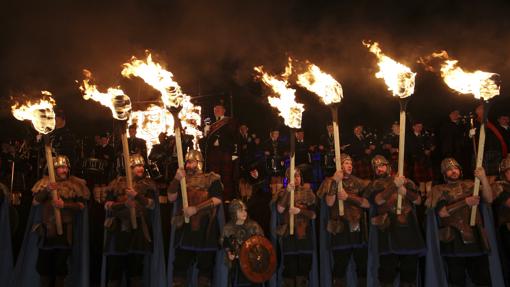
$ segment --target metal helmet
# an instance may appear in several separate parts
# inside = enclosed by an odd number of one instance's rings
[[[385,165],[390,166],[390,164],[389,162],[384,156],[380,155],[375,155],[373,159],[371,160],[372,168],[375,170],[378,166]]]
[[[247,209],[247,207],[244,202],[238,199],[235,199],[230,202],[229,207],[228,209],[231,220],[236,221],[237,219],[237,212],[238,210]]]
[[[345,153],[341,153],[340,156],[340,160],[341,164],[345,163],[343,162],[348,160],[352,162],[352,158],[350,157],[351,156]]]
[[[502,160],[500,164],[499,169],[501,176],[506,172],[506,170],[510,169],[510,155],[508,156]]]
[[[130,159],[130,167],[134,167],[135,166],[140,165],[144,166],[145,165],[145,161],[142,155],[138,154],[134,154],[132,155],[131,155],[129,159]]]
[[[445,176],[447,171],[453,167],[455,167],[459,169],[460,170],[462,170],[460,164],[453,158],[445,158],[441,163],[441,173]]]
[[[203,167],[204,161],[202,153],[198,150],[189,150],[186,155],[185,157],[185,161],[197,161],[198,164],[197,169],[201,171],[203,170]]]
[[[63,155],[57,155],[54,159],[54,166],[55,168],[62,167],[66,166],[64,167],[70,168],[70,162],[67,156]]]

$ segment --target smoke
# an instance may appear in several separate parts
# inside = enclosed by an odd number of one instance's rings
[[[254,80],[253,67],[261,65],[276,73],[281,72],[289,55],[299,60],[309,60],[331,74],[342,84],[345,96],[341,108],[341,120],[347,124],[362,123],[386,129],[397,116],[398,104],[392,98],[381,80],[375,78],[376,60],[361,43],[362,39],[378,41],[385,53],[418,72],[416,91],[409,105],[409,112],[424,120],[437,121],[439,113],[445,115],[451,104],[460,103],[469,107],[470,101],[454,94],[446,88],[437,75],[432,74],[416,63],[418,58],[439,50],[446,50],[453,57],[460,60],[464,67],[500,73],[505,91],[510,63],[506,47],[510,44],[510,22],[506,15],[510,4],[502,1],[469,2],[463,1],[331,1],[255,1],[132,1],[66,1],[8,4],[3,10],[4,34],[0,57],[0,93],[4,96],[30,89],[46,89],[52,91],[59,106],[74,117],[69,119],[77,124],[98,120],[110,120],[107,112],[97,113],[99,106],[82,101],[76,81],[82,79],[81,71],[85,68],[92,70],[100,87],[121,85],[135,102],[154,99],[158,94],[139,81],[122,79],[120,73],[122,64],[132,56],[143,57],[146,49],[154,53],[156,59],[165,63],[186,92],[191,94],[223,92],[233,94],[237,117],[253,125],[261,120],[259,114],[268,114],[262,125],[278,119],[268,105],[264,92]],[[304,115],[305,127],[329,120],[324,106],[302,89],[298,89],[298,100],[308,105]],[[3,108],[0,117],[9,116]],[[204,106],[204,113],[213,108]],[[432,117],[429,110],[436,111]]]

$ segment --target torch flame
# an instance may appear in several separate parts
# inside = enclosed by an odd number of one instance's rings
[[[12,113],[15,118],[21,121],[27,120],[31,121],[34,127],[39,133],[43,134],[47,134],[51,132],[55,129],[56,122],[55,121],[55,114],[53,108],[55,104],[55,100],[51,97],[51,93],[47,91],[41,91],[43,98],[33,102],[29,101],[23,104],[16,102],[11,108]]]
[[[108,88],[106,93],[100,92],[95,84],[91,84],[92,77],[92,73],[87,70],[83,70],[85,78],[79,88],[82,91],[84,100],[88,100],[91,99],[98,102],[102,105],[108,107],[112,112],[113,118],[120,120],[128,120],[131,112],[131,103],[130,99],[121,89],[117,88]]]
[[[178,114],[182,127],[188,135],[192,135],[194,138],[193,142],[196,149],[198,140],[203,134],[200,130],[201,116],[201,108],[191,103],[191,97],[183,93],[179,84],[173,80],[173,74],[169,71],[165,70],[160,64],[153,61],[150,52],[145,61],[132,57],[131,62],[123,64],[124,68],[121,73],[124,77],[131,78],[131,76],[139,77],[151,86],[160,92],[163,103],[166,108],[181,108]],[[174,134],[173,125],[167,131],[168,135]],[[172,118],[172,123],[174,122]]]
[[[154,145],[159,143],[159,134],[162,133],[169,135],[173,134],[173,117],[167,110],[157,105],[151,104],[146,110],[138,111],[133,111],[129,120],[129,125],[136,124],[136,137],[144,139],[146,142],[148,153],[149,153]]]
[[[263,83],[270,87],[277,96],[268,98],[270,105],[278,109],[281,115],[284,119],[285,124],[291,128],[301,128],[302,116],[304,109],[304,105],[295,101],[295,89],[289,88],[288,77],[290,76],[292,68],[291,63],[292,60],[289,57],[289,63],[286,68],[285,73],[279,77],[271,75],[263,71],[263,66],[253,68],[255,69]]]
[[[307,67],[305,72],[298,75],[298,79],[297,84],[318,95],[326,105],[334,103],[338,103],[342,100],[343,96],[343,92],[341,84],[335,80],[332,76],[324,72],[317,66],[311,63],[307,63]]]
[[[378,64],[380,70],[374,75],[378,78],[384,79],[389,91],[393,92],[393,96],[397,96],[401,98],[405,98],[408,97],[414,93],[415,81],[416,73],[413,73],[409,67],[397,62],[384,54],[379,46],[379,43],[375,42],[371,44],[364,42],[362,43],[368,48],[370,52],[376,55],[379,61]]]
[[[145,81],[148,84],[153,87],[161,93],[162,101],[166,107],[172,107],[176,108],[182,105],[183,95],[181,88],[178,83],[173,80],[173,74],[169,71],[165,70],[160,64],[153,61],[150,52],[145,61],[140,60],[133,56],[130,63],[123,64],[123,69],[121,73],[124,77],[131,78],[131,76],[139,77]]]
[[[486,72],[478,70],[473,72],[465,72],[462,68],[457,65],[459,61],[455,60],[449,60],[446,51],[441,51],[443,52],[433,54],[432,57],[445,59],[441,66],[441,75],[447,85],[452,89],[462,94],[473,94],[476,99],[481,99],[488,100],[500,94],[499,74]]]

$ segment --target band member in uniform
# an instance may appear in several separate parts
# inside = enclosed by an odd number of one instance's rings
[[[272,195],[275,196],[283,187],[283,178],[285,170],[285,166],[284,161],[287,153],[287,149],[285,144],[280,138],[280,133],[279,129],[275,127],[270,132],[270,138],[263,143],[264,152],[266,157],[266,161],[268,172],[270,187]]]
[[[174,204],[174,217],[172,221],[172,234],[168,267],[168,276],[174,287],[183,286],[195,286],[197,278],[191,278],[190,274],[195,273],[190,270],[195,263],[198,270],[198,286],[211,286],[213,280],[217,281],[219,274],[214,272],[216,254],[220,249],[219,243],[220,233],[224,221],[221,207],[223,188],[219,175],[213,172],[203,173],[203,156],[198,150],[190,150],[186,156],[185,170],[178,169],[173,180],[168,186],[168,197],[171,202],[175,202],[181,195],[179,181],[185,177],[187,189],[188,207],[182,208],[182,204]],[[189,218],[189,223],[184,223],[185,217]]]
[[[71,131],[66,125],[66,118],[63,110],[57,109],[55,112],[55,129],[50,135],[51,141],[51,145],[54,151],[58,155],[65,155],[69,160],[72,167],[76,169],[76,162],[78,159],[76,144],[76,140],[74,135]]]
[[[400,125],[398,122],[394,122],[391,127],[391,132],[385,135],[382,140],[382,146],[383,154],[389,161],[393,170],[397,170],[398,164],[398,153],[399,143]]]
[[[104,224],[105,230],[105,242],[103,267],[107,273],[103,281],[108,281],[108,286],[115,287],[121,286],[123,278],[127,279],[128,285],[133,287],[150,286],[160,286],[165,280],[160,276],[164,276],[164,267],[159,209],[159,205],[156,186],[152,180],[146,177],[143,156],[139,154],[130,155],[130,165],[133,175],[133,188],[129,188],[126,181],[126,177],[122,176],[118,177],[102,190],[105,197],[105,208],[107,212]],[[135,230],[130,217],[130,207],[135,209],[137,226]]]
[[[294,174],[295,180],[295,186],[289,185],[278,193],[275,204],[278,218],[277,221],[276,234],[279,238],[280,248],[283,255],[282,268],[282,279],[284,287],[292,286],[299,287],[318,286],[316,275],[317,270],[315,233],[316,203],[316,198],[309,184],[303,184],[300,170],[296,169]],[[289,223],[290,215],[294,215],[294,235],[290,235],[289,230],[290,228]],[[290,208],[290,190],[294,188],[295,204],[293,208]],[[286,173],[288,179],[290,175],[289,168]]]
[[[318,191],[318,196],[322,198],[321,217],[321,264],[321,278],[330,281],[331,274],[333,274],[332,287],[348,286],[346,275],[349,263],[352,257],[356,265],[356,269],[358,286],[367,286],[368,230],[368,214],[367,210],[370,206],[369,202],[364,193],[366,187],[370,181],[360,179],[352,175],[353,165],[351,157],[346,154],[341,154],[341,160],[342,170],[336,172],[333,176],[324,180]],[[344,216],[340,216],[339,211],[339,200],[344,201]],[[343,189],[338,192],[338,181],[342,181]],[[329,260],[325,261],[325,257],[330,258],[332,253],[333,264],[329,264]],[[324,286],[330,286],[331,282],[324,282]]]
[[[322,161],[322,165],[324,176],[332,176],[335,171],[336,166],[334,161],[335,157],[334,143],[333,126],[331,123],[328,123],[326,127],[327,129],[327,133],[320,136],[319,150],[321,153]]]
[[[480,204],[480,197],[473,195],[473,180],[463,180],[461,166],[454,158],[445,158],[441,164],[441,171],[447,183],[434,186],[427,202],[428,206],[435,209],[439,218],[439,229],[440,251],[447,265],[447,283],[456,286],[466,286],[466,270],[471,280],[478,286],[489,286],[491,281],[487,253],[489,249],[488,238],[482,220],[480,209],[478,209],[476,220],[476,226],[470,226],[471,207]],[[481,189],[483,200],[490,203],[492,199],[491,188],[483,168],[478,168],[475,172],[475,176],[479,178],[482,184]]]
[[[312,148],[310,144],[305,139],[305,134],[303,129],[298,129],[295,133],[295,163],[297,168],[299,168],[303,175],[303,183],[312,183],[313,172],[311,162],[312,164],[312,153],[311,155]]]
[[[425,253],[425,242],[416,216],[415,205],[421,204],[421,198],[419,192],[413,182],[404,177],[391,175],[391,166],[386,158],[377,154],[372,160],[375,178],[367,188],[367,192],[370,196],[372,202],[375,206],[375,213],[371,218],[371,224],[376,228],[372,229],[377,233],[377,242],[369,242],[375,244],[379,254],[378,278],[382,286],[391,286],[400,273],[400,286],[416,286],[418,262],[419,256]],[[402,197],[402,205],[401,214],[397,215],[397,198],[400,193]]]
[[[409,164],[409,168],[412,169],[412,174],[414,181],[418,183],[421,195],[425,198],[432,188],[432,182],[433,176],[431,154],[435,150],[434,135],[427,131],[423,131],[423,123],[420,121],[414,121],[412,125],[412,132],[408,136],[406,151],[408,154]]]
[[[352,136],[348,144],[350,146],[346,147],[346,151],[352,158],[353,170],[353,174],[360,178],[365,179],[369,179],[372,177],[372,173],[371,166],[370,162],[376,147],[375,145],[370,143],[365,137],[364,133],[364,129],[362,125],[355,125]]]
[[[263,230],[258,223],[248,218],[247,207],[241,200],[235,199],[229,204],[230,221],[224,226],[221,237],[220,242],[225,249],[227,258],[229,263],[230,275],[229,274],[230,282],[229,286],[263,286],[260,284],[256,284],[250,281],[241,271],[239,259],[239,253],[242,245],[246,240],[255,235],[264,235]],[[266,265],[270,262],[260,262]]]
[[[22,248],[10,286],[33,286],[39,284],[35,281],[40,280],[40,287],[54,286],[63,287],[67,274],[72,286],[88,286],[88,248],[88,223],[86,219],[86,203],[90,196],[89,191],[84,180],[69,175],[70,169],[69,159],[63,155],[58,155],[54,160],[56,182],[52,184],[47,176],[36,182],[32,189],[33,195],[33,205]],[[54,213],[54,208],[59,208],[62,225],[62,235],[57,234],[56,223]],[[56,191],[58,196],[56,199],[51,196],[52,191]],[[34,276],[35,270],[40,276]],[[36,262],[35,266],[29,262]]]
[[[143,158],[146,163],[147,160],[147,148],[146,141],[140,138],[136,137],[137,128],[137,124],[133,124],[128,127],[129,136],[128,140],[129,150],[130,154],[140,154]]]
[[[495,213],[495,222],[501,243],[502,265],[503,263],[504,270],[508,270],[510,263],[510,156],[508,156],[500,163],[500,180],[492,184],[492,190],[495,198],[493,204],[493,209]],[[507,284],[510,283],[508,278],[509,274],[507,272],[506,276]]]
[[[237,156],[236,148],[238,144],[238,131],[237,126],[233,118],[225,116],[226,109],[223,104],[220,103],[214,106],[214,114],[216,121],[210,126],[206,125],[204,130],[205,138],[205,144],[206,164],[207,171],[211,171],[220,175],[224,186],[223,191],[223,199],[228,200],[234,196],[234,166],[233,161]]]

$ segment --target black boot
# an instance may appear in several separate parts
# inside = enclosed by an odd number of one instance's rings
[[[108,280],[107,287],[120,287],[120,281],[116,280],[110,280],[109,282]]]

